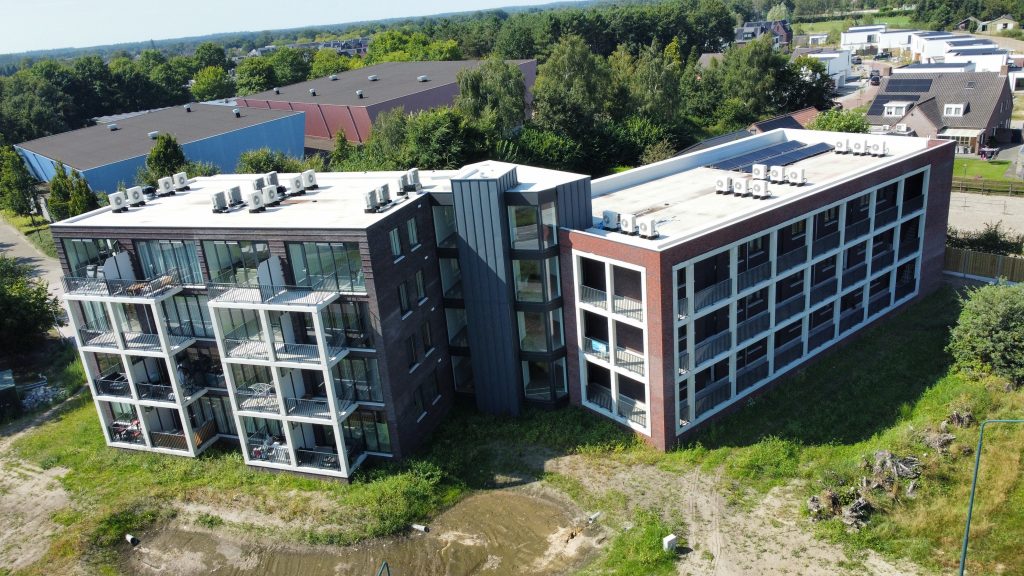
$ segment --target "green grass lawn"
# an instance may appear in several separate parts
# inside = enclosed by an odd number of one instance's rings
[[[920,457],[924,471],[914,498],[871,492],[868,497],[878,510],[861,532],[849,533],[837,519],[814,525],[819,535],[853,549],[871,548],[888,555],[907,557],[934,571],[949,571],[956,566],[973,459],[961,449],[975,445],[978,427],[952,430],[958,436],[949,454],[939,454],[922,444],[922,431],[936,428],[952,409],[969,409],[978,419],[1024,415],[1024,392],[1006,390],[1004,381],[952,372],[945,348],[949,328],[958,315],[959,301],[948,288],[873,328],[842,349],[825,357],[697,435],[696,441],[668,454],[658,454],[604,419],[578,409],[529,412],[517,419],[483,416],[468,408],[457,409],[434,435],[423,454],[404,463],[364,468],[351,485],[284,474],[272,474],[246,467],[238,450],[215,450],[195,460],[106,448],[93,406],[87,399],[15,443],[17,454],[45,467],[60,466],[69,469],[62,482],[73,498],[74,508],[57,515],[64,528],[52,541],[47,555],[34,573],[60,572],[84,558],[99,571],[113,566],[124,533],[173,515],[172,502],[183,501],[250,508],[288,520],[309,519],[312,527],[288,530],[260,527],[275,538],[312,543],[342,544],[403,529],[409,522],[425,519],[473,490],[494,488],[497,477],[525,472],[561,490],[589,510],[602,509],[637,527],[615,536],[607,554],[588,569],[603,573],[673,573],[672,559],[659,554],[657,535],[677,527],[677,518],[661,518],[633,510],[629,494],[591,494],[576,479],[537,470],[537,455],[580,453],[599,466],[602,461],[654,464],[664,471],[682,474],[696,466],[725,472],[723,487],[738,506],[750,502],[773,487],[801,481],[805,498],[828,488],[845,495],[867,473],[862,466],[879,450]],[[1024,482],[1024,429],[993,429],[987,437],[971,540],[971,573],[996,573],[999,566],[1024,566]]]
[[[838,19],[820,22],[810,23],[796,23],[795,26],[801,27],[803,33],[826,33],[836,29],[840,29],[840,31],[845,31],[845,27],[848,22],[848,19]],[[880,17],[874,19],[874,24],[886,24],[891,28],[907,28],[911,27],[911,16],[889,16],[884,18]]]
[[[954,159],[954,166],[953,177],[980,178],[994,180],[1019,182],[1019,179],[1004,176],[1006,172],[1011,166],[1011,162],[1004,160],[995,160],[987,161],[976,158],[965,158],[959,157]]]
[[[8,223],[16,228],[29,239],[32,244],[45,254],[56,259],[57,255],[56,248],[48,224],[40,218],[33,219],[27,216],[20,216],[7,210],[1,210],[0,216]]]

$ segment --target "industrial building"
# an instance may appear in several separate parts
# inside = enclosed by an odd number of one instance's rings
[[[238,105],[254,108],[305,111],[305,135],[312,140],[331,141],[340,130],[350,143],[363,143],[368,138],[373,121],[382,112],[401,107],[407,112],[411,112],[452,105],[458,93],[457,75],[460,70],[478,68],[483,61],[454,61],[388,62],[332,75],[237,98]],[[523,72],[528,106],[537,70],[537,60],[510,60]]]
[[[303,112],[250,109],[234,109],[230,106],[192,103],[187,106],[166,108],[122,117],[88,127],[17,144],[15,148],[24,160],[31,174],[40,181],[49,181],[55,173],[55,163],[59,162],[83,175],[93,192],[109,193],[134,184],[137,171],[142,167],[159,134],[174,134],[188,160],[213,163],[223,172],[234,171],[241,153],[253,149],[264,147],[298,157],[303,155]]]
[[[133,207],[117,196],[112,205],[53,225],[64,274],[66,304],[108,445],[194,457],[219,439],[237,443],[251,466],[346,478],[367,458],[399,458],[413,451],[442,420],[457,393],[472,396],[482,412],[516,415],[529,403],[553,407],[572,402],[629,427],[663,450],[727,408],[936,286],[941,273],[953,145],[933,140],[778,129],[594,181],[583,175],[491,161],[449,171],[214,176],[189,180],[189,189]]]

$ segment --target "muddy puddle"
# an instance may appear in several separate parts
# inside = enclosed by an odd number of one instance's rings
[[[587,520],[564,504],[542,496],[514,490],[497,490],[472,495],[433,520],[427,533],[412,531],[408,535],[374,540],[348,547],[306,547],[274,542],[251,534],[238,535],[226,530],[213,531],[177,522],[143,535],[141,545],[126,554],[124,571],[134,574],[153,574],[241,576],[257,575],[280,576],[296,574],[306,576],[336,575],[375,576],[383,561],[388,561],[393,576],[546,575],[570,572],[592,559],[604,538],[602,529],[595,527],[584,528]]]

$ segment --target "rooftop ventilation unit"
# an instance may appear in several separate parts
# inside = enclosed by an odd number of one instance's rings
[[[623,233],[632,235],[637,233],[637,216],[634,214],[621,214],[619,224],[620,231]]]
[[[419,75],[421,76],[417,76],[417,81],[420,82],[428,82],[430,79],[428,75]]]
[[[128,210],[127,200],[124,192],[116,192],[110,194],[108,198],[109,199],[109,203],[112,209],[112,212],[117,213],[127,212]]]
[[[155,187],[146,185],[142,187],[143,194],[146,200],[154,200],[157,196]]]
[[[391,202],[390,191],[390,186],[386,183],[377,188],[377,194],[381,205],[386,205]]]
[[[763,164],[752,164],[752,178],[758,180],[763,180],[768,179],[769,175],[769,170],[767,165]]]
[[[232,111],[235,118],[240,118],[241,114],[240,113],[240,109],[238,108],[234,108]]]
[[[280,94],[280,88],[278,87],[274,87],[273,90],[275,94]]]
[[[229,206],[234,207],[239,206],[243,204],[241,186],[234,186],[229,188],[227,192]]]
[[[276,186],[267,186],[262,189],[264,204],[268,206],[276,206],[280,204],[280,199]]]
[[[372,189],[364,194],[365,201],[366,205],[364,211],[364,212],[369,213],[376,212],[379,205],[378,200],[377,193],[377,189]]]
[[[839,154],[845,154],[851,152],[850,143],[846,138],[838,140],[834,143],[834,151]]]
[[[798,186],[802,186],[807,182],[805,168],[789,167],[786,173],[786,179],[789,184]]]
[[[411,168],[407,171],[409,190],[407,191],[418,191],[422,189],[418,168]]]
[[[329,76],[329,80],[333,81],[337,81],[338,77],[336,74],[332,74]]]
[[[875,156],[883,156],[887,155],[888,151],[886,144],[884,142],[876,141],[877,142],[872,142],[867,145],[867,150],[870,155]]]
[[[745,196],[750,194],[750,179],[734,179],[732,183],[733,193],[738,196]]]
[[[311,88],[310,87],[309,92],[310,95],[315,97],[317,94],[316,90],[315,88]]]
[[[163,177],[158,180],[157,192],[157,196],[161,196],[174,195],[175,193],[174,186],[174,182],[173,178],[168,176],[169,177]]]
[[[145,200],[142,187],[140,185],[126,189],[125,193],[130,207],[139,207],[145,205]]]
[[[268,186],[272,185],[275,186],[279,186],[278,172],[272,171],[267,173],[263,176],[265,183]]]
[[[909,132],[909,130],[908,125],[904,123],[900,123],[895,125],[895,129],[897,133],[905,133]]]
[[[108,130],[111,131],[115,131],[119,130],[119,126],[115,123],[112,123],[108,124]]]
[[[640,237],[651,239],[655,238],[658,236],[656,219],[652,218],[647,218],[640,220],[637,227],[637,231]]]
[[[148,132],[148,137],[155,140],[159,135],[159,131],[150,131],[152,132]]]
[[[401,174],[398,180],[396,192],[397,196],[406,196],[410,190],[409,179],[408,174]]]
[[[305,194],[305,190],[303,184],[302,177],[298,175],[289,178],[289,195],[301,195]]]
[[[749,183],[749,190],[752,197],[756,199],[766,199],[770,197],[769,183],[764,180],[754,180]]]
[[[889,125],[885,124],[887,125],[882,125],[882,131],[885,132],[889,132],[891,129],[891,125]]]
[[[776,165],[770,167],[768,180],[772,182],[785,182],[785,167]]]
[[[310,169],[305,171],[301,173],[302,180],[304,189],[308,191],[308,190],[317,189],[318,187],[315,170]]]
[[[191,104],[185,104],[184,107],[185,112],[187,113],[191,113],[192,111],[192,109]]]
[[[613,231],[618,230],[620,225],[620,215],[617,211],[605,210],[602,217],[602,225],[603,229]]]
[[[362,90],[356,90],[356,97],[359,99],[363,99],[364,97],[364,91]]]
[[[252,184],[253,190],[260,191],[266,186],[265,178],[261,176],[256,178],[252,180]]]
[[[248,194],[248,204],[250,213],[262,212],[265,211],[265,205],[262,192],[260,191],[254,191]]]
[[[369,75],[367,78],[369,81],[374,82],[378,81],[379,79],[380,78],[376,75]]]
[[[215,213],[224,213],[228,211],[228,205],[226,195],[224,191],[218,191],[211,194],[212,212]]]
[[[190,189],[189,184],[187,173],[183,172],[179,172],[172,176],[174,184],[175,191],[185,191]]]
[[[716,193],[722,194],[725,193],[730,193],[732,190],[732,179],[730,176],[722,175],[717,178],[715,183],[715,187]]]
[[[869,144],[867,140],[856,139],[851,142],[850,146],[852,154],[859,155],[865,155],[869,153]]]

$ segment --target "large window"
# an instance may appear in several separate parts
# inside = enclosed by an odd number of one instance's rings
[[[557,214],[554,202],[548,202],[539,207],[527,205],[508,207],[509,217],[509,224],[512,248],[520,250],[535,250],[548,248],[557,245]]]
[[[346,420],[343,426],[343,435],[350,454],[356,454],[365,451],[384,453],[391,453],[391,448],[389,432],[385,414],[382,412],[370,410],[358,410]]]
[[[406,224],[408,240],[410,248],[417,248],[420,244],[418,233],[417,222],[415,218],[408,219]]]
[[[114,240],[102,239],[64,239],[63,242],[68,264],[72,277],[97,277],[97,269],[102,269],[106,260],[121,250],[118,242]],[[125,277],[125,274],[119,273],[117,277]]]
[[[513,271],[515,279],[516,295],[517,300],[523,302],[540,302],[549,301],[560,296],[560,282],[558,260],[556,256],[545,260],[533,260],[521,259],[513,260]]]
[[[253,285],[258,284],[258,278],[257,271],[261,263],[270,258],[268,243],[259,241],[203,241],[203,248],[206,258],[211,282],[244,285]]]
[[[564,345],[561,307],[551,312],[517,311],[521,346],[521,350],[527,352],[545,352],[557,350]]]
[[[167,274],[178,274],[182,283],[197,286],[203,283],[202,275],[198,255],[198,247],[196,242],[190,241],[148,240],[134,243],[142,266],[142,277],[151,278]]]
[[[389,231],[389,240],[392,256],[396,259],[402,256],[402,247],[398,228],[394,228]]]
[[[339,243],[306,242],[304,243],[289,243],[288,248],[292,269],[296,284],[300,286],[318,286],[343,292],[366,293],[365,280],[362,270],[362,261],[358,243],[351,242]]]
[[[207,295],[187,295],[179,294],[163,303],[165,313],[171,333],[178,335],[190,335],[202,338],[213,338],[214,334],[207,304],[208,300]]]
[[[348,391],[350,397],[358,401],[380,403],[384,401],[381,387],[376,358],[356,357],[349,356],[344,359],[334,368],[335,376],[344,390]]]
[[[325,319],[325,328],[329,331],[344,331],[349,346],[353,348],[373,348],[372,329],[369,312],[369,305],[365,302],[347,302],[337,302],[328,307]]]
[[[552,401],[567,395],[567,384],[564,357],[551,362],[545,361],[522,361],[522,367],[525,398],[540,401]]]

